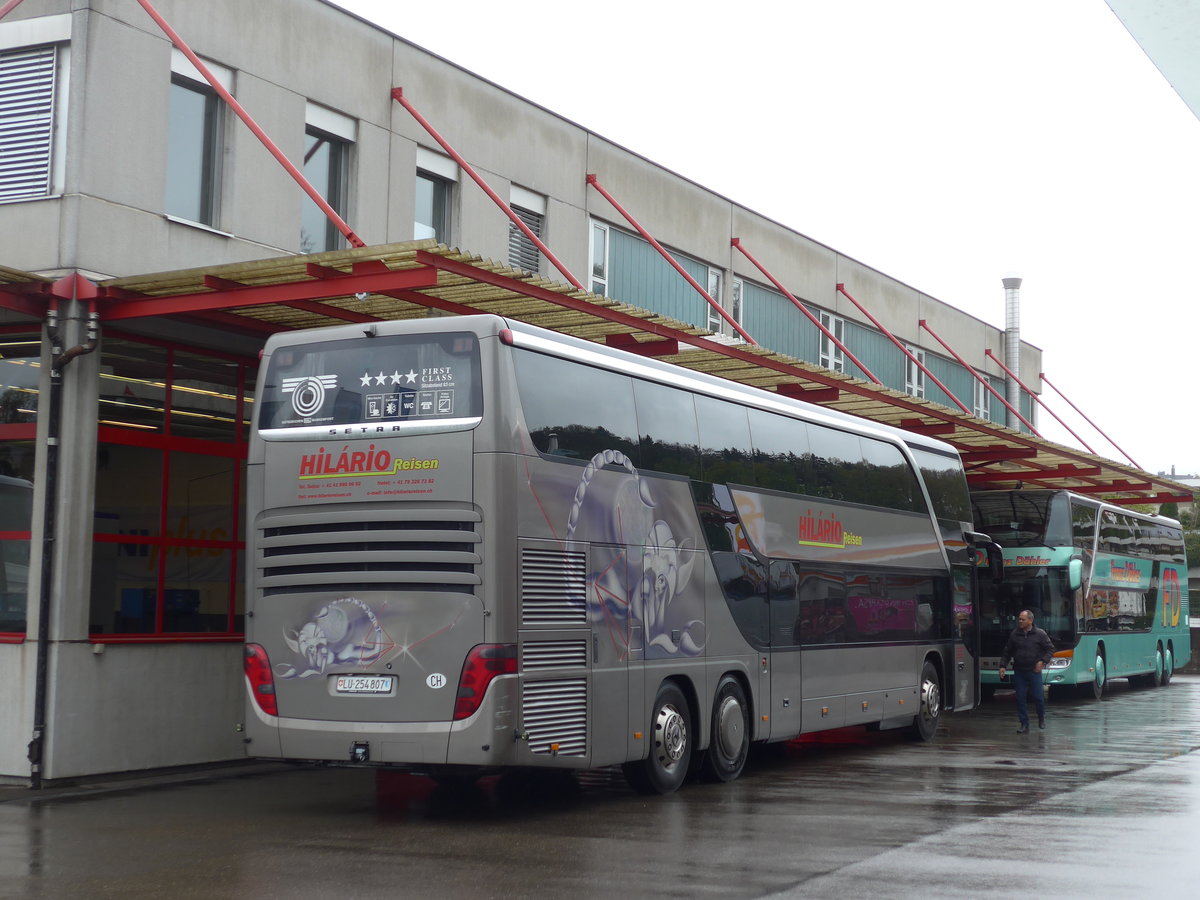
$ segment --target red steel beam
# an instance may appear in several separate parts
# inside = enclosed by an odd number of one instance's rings
[[[1015,380],[1020,387],[1028,393],[1031,398],[1057,421],[1089,451],[1095,455],[1095,451],[1051,409],[1041,400],[1039,396],[1021,381],[1019,377],[1002,362],[989,348],[984,353],[992,359],[1004,370],[1007,375]],[[1140,469],[1139,465],[1126,455],[1127,459],[1136,467]]]
[[[776,392],[790,398],[816,404],[837,401],[840,397],[840,391],[836,388],[806,389],[798,385],[784,382],[775,386]]]
[[[1148,482],[1132,482],[1125,480],[1115,480],[1106,485],[1102,484],[1072,487],[1071,490],[1078,493],[1091,494],[1097,494],[1126,491],[1144,491],[1151,490],[1153,486]]]
[[[432,268],[424,267],[419,269],[399,270],[360,275],[345,275],[341,278],[253,286],[221,291],[208,291],[142,299],[111,301],[102,309],[101,320],[110,321],[159,315],[176,314],[268,304],[291,303],[300,300],[315,300],[359,293],[383,293],[390,290],[436,287],[438,273]]]
[[[674,339],[659,339],[643,342],[638,342],[633,334],[621,333],[607,335],[605,339],[606,345],[644,356],[651,357],[672,356],[679,354],[679,341]]]
[[[182,38],[157,11],[148,0],[136,0],[173,43],[189,60],[226,104],[232,109],[266,149],[338,229],[352,246],[361,247],[366,245],[300,171],[285,155],[226,88],[222,85]]]
[[[883,384],[849,349],[846,345],[821,323],[819,318],[813,315],[803,303],[790,292],[752,255],[743,246],[739,237],[731,239],[731,245],[737,249],[762,273],[803,314],[817,327],[819,331],[837,346],[867,377],[872,383]]]
[[[9,287],[0,287],[0,308],[39,319],[43,319],[47,312],[49,300],[45,298],[44,290],[49,286],[40,282],[35,284],[36,290],[13,290]]]
[[[1033,424],[1024,418],[1018,409],[1009,404],[1005,397],[998,392],[991,384],[989,379],[980,373],[972,366],[945,341],[927,325],[926,319],[919,320],[919,326],[930,334],[994,396],[1004,405],[1006,409],[1030,429],[1031,433],[1039,434]]]
[[[1102,474],[1102,468],[1098,466],[1083,467],[1070,465],[1063,465],[1056,468],[1051,468],[1022,471],[973,473],[968,475],[969,479],[976,482],[1015,481],[1026,481],[1046,479],[1056,479],[1070,477],[1083,477],[1096,476]]]
[[[897,348],[943,391],[945,395],[967,415],[971,415],[971,411],[911,352],[895,336],[846,290],[843,283],[838,283],[835,288],[853,303]]]
[[[990,463],[1009,460],[1036,458],[1037,451],[1027,448],[993,447],[991,448],[978,448],[960,451],[960,456],[965,464],[980,463]]]
[[[596,174],[588,174],[585,181],[604,197],[615,210],[619,213],[650,243],[669,265],[673,267],[706,301],[749,345],[757,345],[750,336],[732,317],[677,261],[607,190],[599,182]]]
[[[1124,455],[1129,462],[1137,468],[1142,468],[1133,459],[1087,416],[1048,379],[1044,373],[1039,373],[1039,377],[1049,386],[1078,414],[1115,448]]]
[[[403,94],[403,88],[397,87],[391,91],[391,97],[406,110],[454,160],[504,213],[517,228],[529,238],[564,277],[575,287],[580,290],[586,290],[570,271],[514,212],[511,208],[482,178],[476,171],[416,109]]]

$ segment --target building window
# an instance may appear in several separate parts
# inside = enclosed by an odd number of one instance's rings
[[[418,147],[414,222],[414,239],[432,238],[443,244],[451,244],[451,215],[454,183],[457,179],[457,166],[452,160]]]
[[[743,308],[744,282],[740,279],[733,279],[731,287],[731,316],[738,325],[744,327]]]
[[[26,630],[27,601],[30,561],[38,385],[40,373],[40,335],[36,332],[0,327],[0,643],[8,636],[19,641]]]
[[[845,372],[844,354],[840,346],[832,340],[826,333],[822,332],[820,338],[820,365],[837,372]],[[821,324],[840,344],[845,345],[845,320],[822,310],[819,317]]]
[[[546,209],[545,197],[513,185],[510,191],[510,205],[514,213],[540,241],[543,236],[543,226]],[[540,272],[540,252],[537,245],[514,223],[509,223],[509,265],[517,269],[535,274]]]
[[[906,345],[906,349],[911,356],[905,356],[905,391],[910,395],[921,398],[925,397],[925,373],[920,366],[926,365],[925,350]]]
[[[974,415],[979,418],[985,421],[990,421],[990,393],[984,383],[978,379],[974,379]]]
[[[223,104],[217,94],[185,57],[176,50],[173,57],[168,129],[167,181],[165,210],[168,215],[189,221],[215,227],[219,214],[220,173],[223,142]],[[227,90],[232,83],[232,72],[207,61],[207,66]]]
[[[251,360],[110,332],[102,345],[89,630],[94,639],[120,639],[125,636],[183,639],[236,639],[243,631],[244,592],[243,489],[254,365]]]
[[[708,267],[707,291],[710,297],[718,304],[722,303],[722,294],[723,272],[719,269]],[[722,329],[722,315],[710,304],[707,309],[707,329],[714,333],[720,333]]]
[[[592,227],[591,256],[591,292],[606,297],[608,288],[609,228],[604,224],[593,222]]]
[[[55,46],[22,49],[0,53],[0,201],[45,196],[51,193],[53,178],[54,123],[57,55]]]
[[[318,192],[343,219],[347,216],[349,170],[351,146],[357,134],[354,121],[339,114],[310,103],[306,115],[304,175]],[[337,227],[311,198],[305,195],[303,199],[300,248],[302,253],[312,253],[344,248],[345,239]]]

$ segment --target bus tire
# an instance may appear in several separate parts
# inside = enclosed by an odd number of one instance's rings
[[[1168,645],[1165,650],[1162,680],[1161,685],[1165,687],[1170,683],[1173,675],[1173,668],[1174,664],[1172,648]]]
[[[659,689],[653,705],[649,730],[650,748],[646,758],[624,764],[623,771],[627,780],[634,789],[643,794],[665,794],[674,792],[682,785],[688,773],[693,749],[693,735],[688,704],[684,694],[674,682],[666,681]]]
[[[1153,687],[1162,687],[1165,683],[1165,657],[1162,645],[1160,643],[1156,649],[1155,666],[1155,670],[1149,677],[1149,684]]]
[[[929,659],[923,665],[919,687],[919,707],[910,730],[912,737],[921,741],[930,741],[936,732],[942,709],[942,698],[940,681],[937,670]]]
[[[996,689],[996,685],[985,684],[980,686],[981,698],[981,702],[989,702],[994,699]]]
[[[1106,674],[1105,658],[1102,652],[1098,651],[1093,670],[1093,677],[1091,681],[1078,685],[1082,697],[1100,700],[1103,696],[1107,681]]]
[[[704,756],[704,773],[717,781],[726,782],[733,781],[740,775],[748,755],[750,740],[750,716],[745,694],[739,681],[733,675],[725,675],[718,685],[713,703],[711,735],[708,748]]]

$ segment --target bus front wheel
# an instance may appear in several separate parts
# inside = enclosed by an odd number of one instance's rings
[[[936,732],[942,709],[941,687],[937,670],[931,661],[926,660],[923,666],[919,688],[920,693],[919,708],[910,730],[913,737],[922,741],[930,741]]]
[[[739,776],[745,764],[749,748],[749,712],[743,688],[735,677],[726,674],[718,686],[713,704],[711,737],[704,761],[704,772],[718,781],[727,782],[734,780]]]
[[[647,759],[626,763],[623,767],[624,775],[634,789],[643,794],[665,794],[673,792],[682,785],[688,773],[693,745],[689,708],[682,691],[672,682],[664,682],[655,698],[650,725],[650,747]]]
[[[1102,699],[1106,684],[1106,673],[1105,660],[1102,653],[1098,653],[1095,660],[1093,671],[1093,678],[1090,682],[1081,684],[1079,688],[1082,696],[1098,700]]]

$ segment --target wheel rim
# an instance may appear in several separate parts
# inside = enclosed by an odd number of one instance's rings
[[[1164,668],[1164,660],[1161,648],[1159,648],[1156,653],[1156,661],[1155,678],[1156,682],[1161,684],[1165,669]]]
[[[684,754],[687,744],[686,722],[682,714],[672,704],[667,704],[660,708],[655,721],[655,744],[656,756],[660,764],[665,770],[669,770],[679,763]]]
[[[1105,665],[1103,657],[1098,656],[1095,663],[1095,671],[1094,682],[1097,689],[1102,689],[1105,683]]]
[[[940,696],[940,686],[935,680],[923,680],[921,702],[921,712],[925,719],[929,721],[937,719],[940,714],[941,701]]]
[[[1171,650],[1167,649],[1165,656],[1164,667],[1163,671],[1165,679],[1169,679],[1173,674],[1173,655]]]
[[[740,754],[744,735],[744,716],[741,704],[735,697],[727,696],[720,704],[717,715],[717,738],[722,756],[728,760],[736,760]]]

